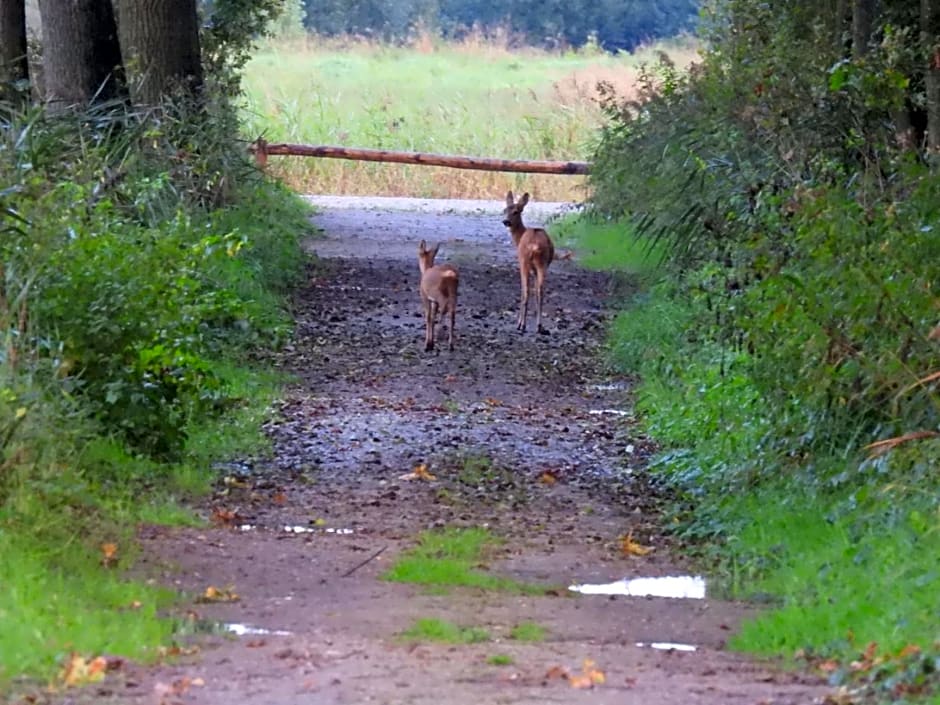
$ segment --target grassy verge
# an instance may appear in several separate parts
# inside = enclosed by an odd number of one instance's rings
[[[173,593],[127,578],[139,554],[134,535],[139,523],[198,524],[202,521],[184,503],[208,492],[216,476],[213,464],[226,458],[267,452],[261,425],[283,379],[251,363],[248,352],[257,346],[275,346],[290,330],[283,296],[302,268],[299,238],[307,229],[306,208],[295,196],[271,184],[254,181],[226,208],[179,219],[172,246],[179,254],[221,246],[223,257],[202,257],[174,275],[175,295],[135,289],[158,266],[173,271],[177,261],[137,260],[143,271],[108,267],[112,254],[104,248],[138,247],[137,257],[148,247],[138,226],[118,224],[105,212],[100,223],[88,216],[72,231],[73,253],[87,258],[72,269],[58,270],[41,297],[22,299],[46,315],[36,316],[37,326],[52,320],[58,300],[72,303],[77,320],[98,314],[103,322],[136,312],[134,297],[146,299],[146,314],[159,321],[200,312],[203,318],[176,344],[192,346],[173,360],[183,373],[192,363],[194,392],[211,403],[178,404],[168,395],[159,411],[179,424],[165,430],[180,442],[171,453],[146,452],[163,447],[130,426],[113,423],[108,407],[126,392],[129,401],[147,385],[116,377],[118,369],[133,376],[135,367],[113,367],[100,400],[87,396],[95,362],[89,356],[83,378],[67,356],[88,351],[73,340],[63,338],[57,359],[42,348],[26,349],[26,338],[5,341],[0,370],[0,612],[0,693],[43,681],[60,685],[60,670],[72,654],[88,660],[105,653],[149,662],[159,658],[174,641]],[[15,207],[32,210],[31,227],[53,227],[36,206],[44,196],[35,194]],[[22,261],[36,269],[35,282],[42,282],[48,262],[37,245]],[[147,335],[145,320],[124,318],[122,330]],[[111,233],[95,238],[96,251],[81,249],[103,223],[115,225]],[[108,294],[94,299],[79,268],[94,272],[94,285]],[[68,329],[50,325],[48,339],[31,332],[28,341],[47,341]],[[137,343],[126,337],[126,347],[114,349],[114,359],[122,359]],[[234,234],[227,239],[205,239],[209,231]],[[189,293],[201,308],[186,309]],[[154,257],[174,255],[158,245]],[[181,397],[187,389],[178,383],[173,392]]]
[[[631,54],[609,55],[592,51],[558,54],[471,42],[416,48],[383,46],[369,41],[328,42],[313,40],[259,53],[247,67],[245,117],[248,134],[263,135],[267,140],[525,159],[586,160],[603,116],[597,101],[599,80],[616,86],[623,95],[631,95],[640,64],[651,61],[658,49],[665,49],[683,66],[694,58],[694,47],[664,44]],[[540,200],[583,200],[584,180],[579,177],[505,174],[324,159],[274,158],[271,169],[298,190],[310,192],[431,197],[502,198],[508,188],[529,191]]]
[[[769,402],[749,374],[752,367],[748,352],[725,347],[695,332],[704,304],[665,280],[649,283],[617,318],[610,331],[610,354],[616,365],[641,376],[636,400],[647,430],[663,447],[651,468],[675,489],[678,500],[673,507],[675,530],[714,567],[721,589],[736,598],[753,599],[768,605],[768,611],[746,623],[730,642],[737,649],[794,659],[807,659],[838,683],[862,678],[875,701],[919,701],[937,685],[937,616],[940,612],[940,543],[936,507],[940,481],[935,471],[940,456],[940,440],[906,444],[869,459],[848,447],[831,447],[800,455],[781,452],[777,438],[805,425],[806,410],[795,399],[791,407],[768,410]],[[572,238],[576,247],[593,251],[587,264],[617,270],[635,268],[628,227],[577,223]]]

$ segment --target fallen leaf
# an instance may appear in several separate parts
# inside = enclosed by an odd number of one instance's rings
[[[72,652],[60,674],[61,681],[68,687],[80,686],[101,681],[105,678],[105,673],[108,669],[108,663],[106,658],[100,656],[89,660]]]
[[[231,525],[240,519],[237,510],[231,510],[219,507],[213,509],[211,518],[214,523],[220,525]]]
[[[572,687],[580,689],[588,689],[605,683],[606,679],[605,675],[602,670],[597,669],[594,661],[590,659],[585,659],[582,666],[582,674],[572,676],[568,679]]]
[[[818,664],[818,668],[825,673],[831,673],[838,669],[839,665],[838,661],[832,659],[828,659],[823,661]]]
[[[569,675],[566,669],[561,666],[557,665],[550,668],[546,673],[543,679],[547,681],[556,680],[565,680],[569,678]]]
[[[554,485],[557,481],[557,475],[555,471],[551,470],[545,470],[539,477],[539,483],[546,485]]]
[[[283,491],[275,494],[272,498],[273,503],[280,506],[286,504],[287,500],[287,495]]]
[[[112,567],[116,565],[118,560],[117,551],[118,553],[118,545],[115,543],[103,543],[101,546],[102,557],[100,562],[103,567]]]
[[[644,546],[634,541],[632,537],[632,530],[626,535],[621,538],[621,551],[624,556],[644,556],[651,552],[654,548]]]
[[[495,398],[491,397],[487,397],[483,400],[486,404],[492,407],[497,407],[502,405],[501,401]]]
[[[400,480],[414,480],[433,481],[437,479],[436,476],[428,471],[426,464],[420,464],[414,468],[414,470],[399,477]]]
[[[241,598],[230,588],[220,589],[210,585],[201,596],[196,601],[201,603],[216,602],[236,602]]]

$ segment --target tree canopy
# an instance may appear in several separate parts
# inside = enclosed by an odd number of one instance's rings
[[[308,30],[326,35],[359,34],[376,36],[386,40],[404,40],[418,25],[438,30],[447,38],[458,38],[473,30],[490,31],[501,27],[530,44],[542,46],[578,46],[593,40],[607,50],[631,50],[643,42],[692,30],[696,19],[698,2],[694,0],[550,0],[540,3],[509,0],[500,4],[489,0],[305,0],[305,26]]]

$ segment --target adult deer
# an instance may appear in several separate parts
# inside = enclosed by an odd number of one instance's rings
[[[529,200],[529,194],[525,192],[517,203],[514,199],[513,194],[511,190],[507,194],[503,223],[509,230],[513,243],[516,247],[521,281],[521,299],[517,327],[518,331],[525,332],[527,323],[528,303],[530,291],[530,279],[534,274],[535,284],[536,314],[537,332],[542,333],[546,332],[541,323],[542,309],[545,290],[545,282],[548,268],[554,258],[554,246],[547,232],[540,228],[527,228],[522,221],[522,213]]]
[[[425,351],[431,351],[434,347],[434,331],[438,311],[442,314],[450,313],[449,340],[449,351],[454,349],[455,318],[459,278],[458,270],[450,264],[433,265],[440,245],[428,249],[423,239],[418,247],[418,259],[421,276],[419,291],[422,300],[426,327],[425,340]]]

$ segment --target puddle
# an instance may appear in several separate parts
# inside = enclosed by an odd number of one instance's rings
[[[322,528],[297,525],[288,525],[283,527],[283,531],[287,533],[303,534],[320,532],[329,534],[346,535],[350,535],[354,533],[355,530],[343,528],[339,529],[335,528]]]
[[[342,535],[350,535],[354,533],[354,529],[339,528],[327,528],[323,529],[316,527],[312,527],[300,525],[286,525],[282,527],[282,532],[295,534],[324,533]],[[255,525],[251,524],[243,524],[238,527],[238,531],[246,532],[253,531],[259,528]]]
[[[688,652],[693,652],[697,650],[696,646],[687,644],[666,642],[653,642],[651,643],[637,642],[635,646],[643,648],[647,647],[659,650],[670,650]]]
[[[705,579],[700,576],[669,576],[667,577],[626,579],[606,584],[585,584],[569,586],[569,590],[589,595],[609,595],[643,597],[651,596],[655,597],[703,599],[706,593],[706,586]]]
[[[595,409],[587,411],[591,415],[606,415],[627,416],[631,416],[632,412],[616,409]]]
[[[222,631],[234,634],[238,636],[289,636],[292,632],[281,630],[272,630],[254,627],[239,623],[227,623],[222,626]]]
[[[617,391],[626,389],[627,385],[622,382],[614,382],[616,383],[594,384],[588,386],[589,390],[600,391]]]

